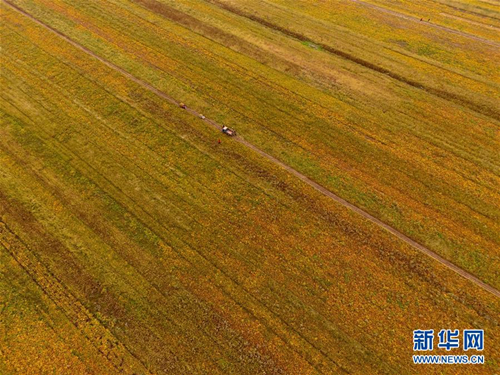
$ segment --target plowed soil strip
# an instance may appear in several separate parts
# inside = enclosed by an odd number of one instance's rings
[[[473,275],[420,244],[391,226],[381,221],[367,212],[343,199],[290,166],[284,163],[242,138],[238,136],[233,139],[238,142],[244,145],[270,161],[286,170],[301,180],[321,193],[347,208],[357,213],[366,219],[386,230],[421,252],[427,255],[458,274],[474,283],[484,290],[500,298],[500,291],[492,286],[485,283]],[[56,34],[72,45],[97,59],[107,66],[120,73],[136,83],[171,103],[178,106],[179,102],[170,96],[131,74],[118,66],[95,54],[95,53],[71,39],[59,31],[44,23],[15,5],[5,0],[2,2],[45,28]],[[220,131],[222,126],[214,121],[205,117],[204,121]],[[187,107],[186,111],[199,118],[199,113],[193,109]]]

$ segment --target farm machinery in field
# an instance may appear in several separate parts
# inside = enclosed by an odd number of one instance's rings
[[[222,132],[223,133],[229,136],[236,136],[236,131],[226,126],[223,126],[221,130]],[[180,102],[178,105],[179,107],[183,109],[187,109],[187,107],[185,103]],[[200,119],[205,120],[206,118],[203,114],[199,114],[197,115]]]
[[[226,126],[223,126],[222,129],[222,133],[223,133],[229,136],[236,136],[236,131]]]

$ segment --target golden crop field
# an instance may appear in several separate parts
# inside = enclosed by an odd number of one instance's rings
[[[500,5],[493,0],[293,0],[1,0],[0,247],[0,374],[405,374],[409,373],[492,374],[500,372]],[[485,329],[484,365],[413,365],[413,330]],[[236,129],[238,135],[230,138],[219,132],[222,125]],[[433,354],[464,354],[437,348]]]

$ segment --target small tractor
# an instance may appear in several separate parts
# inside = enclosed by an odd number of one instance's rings
[[[228,126],[223,126],[222,128],[222,132],[227,135],[230,136],[236,136],[236,131],[227,127]]]

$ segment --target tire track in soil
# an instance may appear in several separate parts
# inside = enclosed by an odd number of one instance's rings
[[[310,342],[308,338],[299,333],[296,329],[291,326],[278,315],[276,313],[269,309],[267,305],[263,304],[261,305],[263,306],[279,319],[285,325],[289,328],[308,344],[314,347],[318,350],[340,369],[340,371],[348,373],[349,372],[336,362],[327,354],[321,349],[316,347]],[[249,314],[257,319],[261,319],[251,311],[252,310],[242,305],[240,301],[236,299],[232,294],[225,291],[222,292],[234,301],[234,302]],[[92,173],[96,172],[96,175],[104,178],[114,189],[122,194],[136,206],[138,205],[133,199],[126,195],[121,192],[119,188],[105,177],[104,177],[94,170]],[[90,166],[77,155],[66,149],[66,151],[75,156],[85,167],[83,168],[90,170],[94,169]],[[196,250],[195,250],[203,259],[211,264],[220,272],[227,276],[224,270],[220,269],[207,258]],[[152,222],[145,221],[134,212],[135,217],[146,225],[153,230],[154,225],[152,225]],[[287,340],[278,333],[268,325],[265,324],[266,328],[273,332],[276,336],[283,340],[286,344]],[[305,357],[301,354],[294,348],[291,349],[303,356],[308,363],[313,367],[318,368],[313,364]],[[155,220],[149,212],[144,211],[144,213],[152,219]],[[228,276],[237,286],[242,287],[239,283]],[[243,287],[244,293],[249,293],[249,291]],[[157,236],[160,236],[158,231],[154,230]],[[180,255],[185,259],[188,260],[178,252],[176,252]],[[163,240],[167,241],[167,238],[162,237]],[[65,145],[61,145],[62,148],[65,149]],[[250,294],[252,298],[256,298],[256,297]],[[102,85],[101,88],[106,89]],[[22,163],[18,158],[18,162]],[[116,99],[122,100],[117,97]],[[262,301],[256,299],[260,302]],[[91,81],[95,83],[97,82]],[[59,197],[61,200],[63,199]]]
[[[129,374],[152,374],[145,365],[127,346],[120,342],[112,332],[102,324],[102,322],[91,313],[72,292],[68,290],[60,280],[41,262],[33,250],[0,218],[0,242],[7,250],[10,255],[49,299],[55,304],[68,320],[110,365],[120,373]],[[1,215],[7,213],[12,214],[13,210],[0,190]],[[38,233],[41,238],[46,238],[50,242],[52,238],[39,230],[35,224],[32,229]],[[31,220],[30,216],[27,212],[19,214],[22,221]],[[59,246],[59,242],[54,242],[55,246]]]
[[[282,162],[241,137],[237,135],[234,140],[251,149],[266,159],[286,170],[293,175],[322,194],[328,197],[341,205],[358,214],[374,224],[389,232],[404,242],[420,252],[428,256],[454,272],[475,284],[482,289],[500,298],[500,291],[494,287],[484,282],[472,274],[446,259],[402,233],[395,228],[387,224],[365,211],[330,191],[290,166]],[[120,73],[134,82],[157,95],[172,104],[178,106],[180,102],[148,83],[136,77],[118,66],[99,56],[87,48],[74,41],[66,35],[41,21],[17,6],[5,0],[2,0],[3,3],[60,37],[78,49],[90,55],[112,69]],[[223,127],[213,120],[206,118],[202,120],[219,131]],[[198,117],[201,115],[195,110],[186,106],[186,111],[194,116]]]
[[[290,330],[292,335],[296,335],[301,340],[321,353],[325,358],[336,366],[343,373],[351,373],[339,364],[327,353],[322,348],[318,348],[310,339],[302,334],[267,305],[253,295],[243,286],[228,275],[226,271],[220,268],[212,261],[194,248],[191,252],[199,256],[198,260],[193,262],[190,257],[186,257],[182,252],[175,250],[178,255],[193,265],[198,264],[200,260],[209,264],[218,272],[227,278],[244,292],[251,297],[251,301],[249,305],[243,304],[240,298],[230,290],[220,289],[223,294],[234,302],[239,307],[255,319],[261,321],[263,325],[306,361],[312,367],[317,370],[319,374],[323,373],[321,370],[325,365],[317,360],[313,361],[307,354],[303,354],[295,345],[291,345],[283,333],[283,328],[276,329],[271,325],[267,324],[267,319],[277,319],[279,323]],[[138,213],[125,204],[121,204],[128,209],[137,220],[152,230],[155,235],[163,240],[170,247],[168,239],[160,235],[159,228],[163,228],[149,212],[145,211]],[[63,149],[76,157],[81,164],[80,167],[94,174],[108,183],[116,193],[122,195],[125,201],[130,202],[137,207],[141,206],[131,198],[125,194],[114,184],[108,179],[102,175],[77,155],[67,150],[63,144]],[[256,314],[252,307],[254,303],[259,303],[259,305],[265,309],[265,312]],[[153,220],[149,222],[144,216]],[[267,317],[271,314],[271,318]]]

